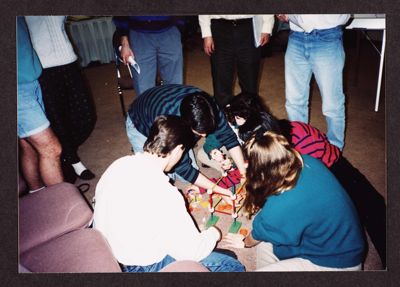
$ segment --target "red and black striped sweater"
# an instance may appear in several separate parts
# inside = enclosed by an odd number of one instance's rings
[[[293,121],[289,123],[292,125],[291,134],[291,141],[295,149],[302,154],[307,154],[313,157],[321,160],[327,167],[331,167],[340,157],[340,151],[338,147],[330,143],[327,138],[325,134],[320,131],[316,128],[302,122]]]

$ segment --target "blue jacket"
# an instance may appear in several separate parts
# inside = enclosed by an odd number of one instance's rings
[[[350,198],[331,172],[327,169],[321,161],[307,155],[302,155],[304,162],[304,167],[301,172],[299,179],[295,187],[278,195],[269,197],[261,210],[254,218],[252,234],[254,239],[272,243],[274,253],[280,260],[298,257],[310,260],[316,265],[335,268],[343,268],[355,266],[361,263],[364,250],[364,244],[362,230],[359,223],[358,216]]]
[[[153,87],[147,90],[138,97],[131,105],[128,112],[131,120],[138,131],[147,137],[149,135],[150,129],[156,117],[160,115],[173,115],[180,116],[180,105],[184,97],[192,93],[202,91],[194,86],[191,86],[172,84]],[[228,150],[239,145],[239,143],[236,136],[228,124],[223,113],[220,111],[213,98],[211,96],[211,100],[214,104],[218,112],[216,123],[218,124],[214,133],[213,133],[221,144],[225,146]],[[199,171],[192,167],[190,158],[186,152],[182,159],[175,168],[175,171],[186,180],[192,183],[194,183],[198,177]]]
[[[32,82],[38,79],[42,71],[42,67],[39,59],[35,51],[32,46],[28,29],[25,20],[23,16],[17,16],[17,58],[18,84],[23,83],[27,83]]]

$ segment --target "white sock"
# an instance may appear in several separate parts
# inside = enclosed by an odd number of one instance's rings
[[[78,163],[76,163],[72,164],[72,168],[73,167],[75,172],[78,176],[81,175],[82,172],[87,169],[80,160]]]
[[[41,187],[37,189],[33,190],[29,190],[28,194],[29,193],[30,194],[36,192],[45,188],[47,186],[42,186],[44,187]]]

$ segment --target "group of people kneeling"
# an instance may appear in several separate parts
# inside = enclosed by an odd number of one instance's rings
[[[351,199],[337,175],[338,164],[342,159],[338,148],[330,144],[325,135],[306,123],[278,121],[260,103],[257,95],[238,95],[224,111],[220,110],[213,97],[195,87],[182,85],[164,85],[149,89],[139,96],[130,106],[127,121],[127,133],[135,154],[122,157],[111,164],[102,176],[96,188],[93,226],[102,232],[124,272],[156,272],[176,260],[196,260],[212,272],[245,272],[245,267],[226,249],[255,247],[257,251],[256,271],[306,271],[361,270],[365,252],[364,234],[356,210]],[[244,208],[249,217],[253,217],[252,228],[247,237],[240,234],[223,234],[215,225],[201,232],[196,226],[187,210],[184,197],[171,182],[177,179],[205,189],[213,188],[214,183],[200,172],[194,157],[193,148],[198,139],[213,135],[228,151],[240,173],[247,193],[244,203]],[[228,196],[230,191],[217,185],[214,190]],[[238,126],[238,135],[230,126]]]

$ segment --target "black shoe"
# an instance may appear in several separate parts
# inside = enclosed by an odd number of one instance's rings
[[[85,169],[80,175],[78,175],[79,178],[85,180],[90,180],[94,178],[95,176],[89,169]]]

